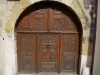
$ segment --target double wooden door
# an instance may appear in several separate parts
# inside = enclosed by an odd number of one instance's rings
[[[78,59],[77,51],[78,47],[77,49],[78,43],[78,37],[75,33],[74,35],[68,34],[53,34],[49,33],[43,34],[45,33],[41,34],[34,34],[30,33],[32,34],[26,33],[19,33],[17,34],[18,38],[18,62],[19,60],[18,65],[19,65],[18,68],[19,72],[30,72],[28,73],[35,72],[65,72],[69,71],[72,72],[77,71],[77,57]]]
[[[72,20],[68,16],[57,10],[48,8],[49,9],[43,9],[33,12],[22,19],[18,26],[17,31],[17,48],[18,66],[18,71],[22,73],[45,72],[59,72],[57,73],[64,72],[77,72],[78,60],[78,47],[79,49],[78,41],[79,43],[78,33],[76,28]]]

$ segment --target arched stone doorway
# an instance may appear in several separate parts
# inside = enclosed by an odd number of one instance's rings
[[[79,19],[75,13],[71,8],[60,3],[55,1],[49,1],[51,2],[45,1],[41,1],[30,6],[22,13],[16,23],[15,29],[17,33],[17,49],[18,65],[18,69],[19,73],[23,73],[44,72],[59,72],[57,73],[64,72],[76,72],[76,74],[79,70],[79,63],[81,46],[82,32],[82,27],[80,22]],[[59,8],[57,7],[60,6]]]

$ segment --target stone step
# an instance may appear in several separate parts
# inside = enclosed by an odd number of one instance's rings
[[[61,74],[55,73],[50,73],[46,72],[48,73],[43,73],[35,74],[37,73],[31,74],[17,74],[20,75],[78,75],[75,73],[59,73]]]

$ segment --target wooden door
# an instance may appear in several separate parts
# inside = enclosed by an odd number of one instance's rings
[[[60,61],[61,59],[60,66],[60,71],[63,72],[77,72],[78,56],[78,35],[76,34],[62,34],[61,37],[61,56]]]
[[[17,29],[18,30],[17,37],[17,42],[18,60],[18,71],[21,72],[27,73],[36,72],[77,72],[78,60],[79,55],[78,54],[79,46],[79,42],[78,44],[79,37],[77,29],[75,25],[69,16],[66,15],[60,11],[55,9],[47,8],[45,9],[41,9],[33,12],[23,18],[20,22]]]
[[[39,49],[38,62],[38,66],[39,72],[58,72],[59,68],[59,45],[58,47],[59,43],[59,38],[58,34],[40,34],[39,37],[39,47],[38,45]]]
[[[27,33],[29,34],[25,33],[17,33],[17,46],[18,60],[18,71],[21,73],[32,73],[36,71],[36,66],[37,68],[36,63],[36,48],[37,50],[36,46],[37,42],[36,41],[36,35],[35,34],[31,34]]]

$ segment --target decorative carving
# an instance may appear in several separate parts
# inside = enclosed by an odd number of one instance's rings
[[[62,64],[61,71],[65,71],[69,70],[74,71],[75,67],[76,69],[76,63],[75,65],[76,61],[75,62],[76,58],[76,45],[77,47],[76,43],[77,39],[76,41],[76,35],[70,35],[66,34],[68,35],[63,35],[62,38]]]
[[[55,43],[56,41],[56,36],[42,36],[41,41],[44,43]]]
[[[46,9],[40,9],[42,10],[38,10],[33,13],[33,19],[31,24],[33,29],[33,31],[47,31],[48,29],[48,25],[47,27],[48,23],[47,25],[48,19],[47,20],[48,16],[47,15],[48,13]]]
[[[26,73],[35,71],[35,62],[32,61],[35,61],[35,57],[36,43],[35,45],[36,41],[36,35],[26,34],[28,35],[24,34],[20,33],[21,34],[17,34],[20,35],[17,37],[21,39],[18,39],[18,44],[19,42],[18,46],[19,44],[18,49],[18,61],[19,65],[18,66],[19,72],[25,72]]]
[[[38,14],[44,14],[45,13],[44,9],[39,10],[35,11],[37,15]]]
[[[55,29],[60,30],[63,26],[62,21],[59,19],[54,19],[53,26]]]
[[[35,19],[35,24],[34,22],[35,25],[34,30],[39,30],[43,29],[44,26],[42,26],[46,23],[44,23],[44,19]]]
[[[75,50],[76,38],[77,37],[73,36],[70,38],[72,39],[71,44],[72,48],[71,46],[72,50],[70,51],[75,51]]]
[[[73,32],[77,31],[72,20],[68,16],[64,14],[60,11],[51,9],[40,9],[42,10],[38,10],[28,15],[24,18],[22,20],[19,25],[20,30],[24,30],[22,31],[26,30],[31,31],[48,31],[46,32],[51,31],[57,31],[62,32],[67,31],[65,32],[70,31],[75,31]],[[52,11],[49,11],[50,10]],[[50,14],[51,13],[53,14]]]
[[[60,11],[56,10],[52,10],[51,12],[53,13],[51,17],[51,31],[56,31],[63,32],[67,32],[71,31],[72,33],[72,31],[77,32],[77,31],[72,20],[70,19],[72,18],[70,18],[66,15]]]
[[[40,60],[41,58],[40,63],[41,66],[40,67],[41,69],[39,70],[44,71],[48,71],[46,72],[50,71],[48,72],[52,71],[56,71],[57,67],[56,68],[57,62],[57,57],[56,59],[57,55],[57,47],[56,49],[57,45],[57,36],[55,35],[41,35],[40,42],[41,40],[40,44],[41,48],[40,46],[41,54],[43,56],[40,56]]]

